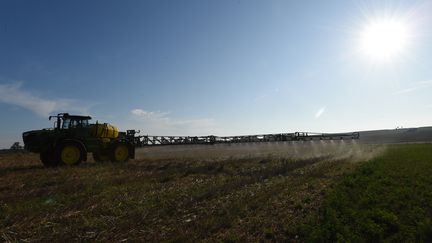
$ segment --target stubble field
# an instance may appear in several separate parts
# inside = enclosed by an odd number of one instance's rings
[[[296,242],[361,239],[370,232],[358,226],[372,220],[377,225],[374,237],[384,239],[405,232],[399,239],[426,239],[431,222],[423,218],[419,219],[425,225],[419,230],[404,227],[412,221],[404,219],[415,212],[408,211],[400,219],[397,211],[391,211],[395,226],[389,230],[380,224],[388,225],[386,220],[364,217],[358,222],[351,220],[350,207],[354,205],[357,212],[375,205],[386,206],[386,197],[379,198],[384,202],[369,201],[369,206],[355,204],[360,198],[354,199],[356,195],[361,195],[372,182],[374,187],[385,192],[386,184],[381,189],[381,178],[387,178],[383,183],[396,182],[399,174],[408,178],[421,178],[422,190],[432,189],[427,176],[431,173],[432,145],[360,145],[352,141],[319,142],[218,145],[210,146],[169,146],[139,149],[136,160],[121,164],[88,162],[76,167],[43,168],[36,155],[24,153],[0,154],[0,239],[7,241],[136,241],[282,241],[287,240]],[[426,215],[430,215],[429,193],[413,202]],[[385,165],[390,167],[392,177],[388,179]],[[395,183],[391,184],[400,189],[408,185]],[[405,173],[411,168],[415,168],[414,173]],[[373,179],[376,171],[383,174]],[[392,196],[392,200],[397,200],[397,194]],[[384,165],[375,169],[374,164]],[[351,188],[356,194],[351,196]],[[368,174],[364,170],[374,171]]]

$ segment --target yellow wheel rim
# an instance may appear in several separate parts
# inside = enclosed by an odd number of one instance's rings
[[[125,145],[118,145],[115,149],[114,154],[115,160],[121,162],[126,161],[128,159],[129,155],[129,151],[127,146]]]
[[[64,163],[69,165],[73,165],[78,163],[80,159],[80,149],[76,146],[72,145],[68,145],[64,147],[63,148],[61,152],[61,159]]]

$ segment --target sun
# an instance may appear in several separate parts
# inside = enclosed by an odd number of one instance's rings
[[[388,19],[376,19],[367,23],[360,32],[359,45],[360,52],[375,61],[392,61],[404,54],[409,45],[410,35],[410,29],[407,22],[402,19],[386,18]]]

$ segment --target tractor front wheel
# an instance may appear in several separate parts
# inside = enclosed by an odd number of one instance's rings
[[[118,144],[114,144],[114,145],[112,148],[110,157],[112,162],[127,162],[129,159],[131,155],[130,153],[129,146],[125,143],[116,143]]]
[[[83,159],[81,147],[77,144],[73,142],[64,142],[58,147],[57,152],[57,156],[60,162],[67,165],[77,165],[81,163]]]

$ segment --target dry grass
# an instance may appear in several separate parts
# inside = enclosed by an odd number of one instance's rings
[[[124,240],[147,241],[176,240],[193,241],[197,240],[252,241],[263,240],[278,241],[284,240],[303,241],[297,227],[303,223],[317,222],[319,209],[327,191],[343,175],[354,170],[360,164],[352,162],[368,159],[383,151],[384,147],[361,146],[354,144],[319,143],[315,144],[282,144],[197,146],[145,148],[138,151],[138,159],[127,164],[98,163],[90,162],[77,167],[43,168],[35,154],[0,154],[0,239],[8,241],[120,241]]]

